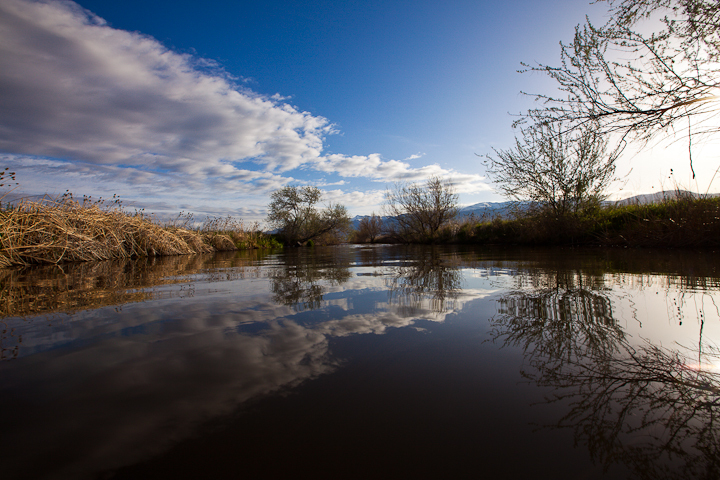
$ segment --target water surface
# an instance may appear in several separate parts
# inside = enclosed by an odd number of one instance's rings
[[[719,474],[720,359],[716,347],[720,338],[720,255],[710,252],[602,250],[535,250],[344,246],[328,248],[291,249],[283,253],[243,252],[0,271],[0,412],[0,473],[3,478],[293,478],[304,472],[325,478],[412,477],[566,478],[717,478]]]

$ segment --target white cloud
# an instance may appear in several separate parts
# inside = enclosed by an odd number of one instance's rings
[[[412,168],[409,163],[395,160],[383,160],[379,154],[349,156],[338,154],[326,155],[312,160],[312,167],[322,172],[335,173],[343,177],[366,177],[378,182],[422,182],[430,177],[435,176],[450,180],[456,186],[458,193],[473,193],[490,190],[483,176],[475,174],[465,174],[452,170],[445,169],[436,164],[428,165],[417,168]]]
[[[327,182],[324,178],[319,180],[307,183],[309,184],[316,187],[342,186],[347,184],[348,182],[344,180],[342,180],[334,182]]]
[[[205,178],[248,174],[232,165],[233,161],[256,159],[267,165],[269,170],[286,171],[320,155],[324,136],[331,128],[326,119],[301,112],[283,102],[283,97],[267,98],[237,87],[231,78],[216,68],[208,70],[204,61],[170,51],[154,39],[144,35],[110,28],[104,21],[71,2],[28,2],[20,0],[5,0],[0,7],[0,143],[0,150],[9,153],[71,159],[91,165],[120,165],[140,170],[162,171]]]
[[[359,208],[377,206],[381,205],[384,200],[385,190],[380,190],[364,191],[366,192],[356,191],[346,192],[340,189],[336,190],[324,191],[324,199],[330,203],[339,203],[345,205],[352,205],[356,208]]]
[[[34,199],[45,194],[55,197],[68,190],[78,196],[87,195],[107,198],[116,193],[123,201],[123,205],[131,211],[135,208],[157,213],[161,218],[175,217],[180,211],[195,212],[201,219],[206,215],[239,217],[251,222],[264,220],[267,198],[259,193],[280,188],[293,179],[268,172],[237,170],[232,175],[204,178],[197,176],[184,176],[170,172],[160,172],[146,171],[112,165],[93,165],[86,163],[76,163],[47,158],[7,155],[0,155],[0,164],[17,172],[17,180],[21,185],[7,197],[6,202],[27,196]]]

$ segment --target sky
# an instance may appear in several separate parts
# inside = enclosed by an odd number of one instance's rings
[[[575,27],[588,16],[600,24],[606,19],[607,4],[581,0],[437,1],[201,1],[94,0],[54,1],[0,0],[0,167],[15,170],[18,187],[13,196],[62,195],[65,191],[104,199],[118,194],[126,208],[171,217],[182,211],[200,216],[232,216],[248,222],[263,221],[271,193],[284,186],[316,186],[323,191],[325,201],[345,204],[351,216],[381,211],[385,191],[397,182],[423,182],[431,176],[440,176],[454,183],[462,205],[506,200],[495,192],[481,156],[514,146],[513,116],[535,105],[532,98],[519,92],[554,93],[555,84],[540,74],[518,73],[522,62],[558,65],[561,41],[570,41]],[[615,198],[680,187],[706,192],[719,190],[720,178],[709,184],[718,165],[717,144],[696,145],[692,152],[697,179],[691,180],[686,141],[681,138],[635,151],[627,148],[617,172],[625,178],[608,191]]]

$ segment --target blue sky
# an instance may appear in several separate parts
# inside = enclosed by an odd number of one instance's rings
[[[433,174],[455,181],[462,204],[504,200],[493,191],[479,155],[513,145],[512,114],[524,111],[534,103],[519,91],[551,93],[555,86],[541,75],[519,74],[520,62],[559,63],[559,41],[571,39],[574,27],[588,15],[602,23],[607,6],[578,0],[492,1],[213,1],[52,1],[0,0],[0,158],[16,172],[20,186],[14,195],[61,194],[69,189],[77,196],[120,196],[126,205],[165,215],[191,211],[199,215],[230,215],[250,221],[263,220],[270,192],[285,185],[316,185],[324,191],[326,200],[345,204],[352,215],[380,211],[384,191],[396,181],[421,182]],[[681,141],[670,146],[658,145],[622,159],[620,174],[630,172],[624,183],[612,187],[616,197],[655,191],[674,182],[704,191],[708,185],[691,183]],[[702,162],[703,155],[714,155],[711,147],[692,152],[697,166],[718,162]],[[709,180],[715,169],[701,169],[699,178]]]

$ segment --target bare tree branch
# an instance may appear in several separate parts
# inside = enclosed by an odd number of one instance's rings
[[[457,215],[458,196],[450,182],[444,181],[437,177],[431,177],[424,186],[416,184],[407,185],[403,184],[396,184],[394,189],[386,191],[386,202],[385,209],[388,215],[393,218],[385,224],[387,233],[404,241],[429,242],[434,242],[440,229]]]
[[[715,0],[609,0],[611,19],[604,27],[596,27],[589,22],[577,28],[571,44],[561,44],[561,66],[525,65],[525,71],[540,71],[554,79],[565,96],[533,95],[543,106],[526,112],[515,124],[546,123],[562,125],[562,131],[571,131],[596,122],[601,133],[618,132],[625,138],[645,142],[682,124],[683,119],[692,117],[695,138],[717,134],[720,129],[717,122],[720,81],[720,3]],[[660,20],[662,29],[648,36],[633,29],[640,21],[660,14],[666,14]]]

